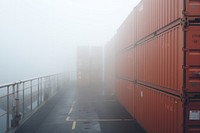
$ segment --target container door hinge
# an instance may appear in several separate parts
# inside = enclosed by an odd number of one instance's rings
[[[188,69],[190,67],[188,66],[184,66],[183,64],[182,68],[184,69]]]
[[[182,94],[180,95],[181,101],[184,101],[184,94]]]
[[[183,16],[187,16],[188,14],[188,12],[184,10],[182,12]]]
[[[183,52],[188,52],[189,50],[190,49],[184,48],[182,48]]]
[[[186,29],[189,25],[188,17],[183,17],[181,20],[181,26],[182,26],[184,30],[186,30],[185,27]]]
[[[181,95],[181,100],[184,104],[183,103],[183,107],[187,107],[189,101],[188,97],[186,93],[185,93]]]

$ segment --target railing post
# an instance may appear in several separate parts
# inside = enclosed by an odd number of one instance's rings
[[[10,121],[9,123],[10,119],[9,121],[10,117],[9,119],[10,108],[10,106],[9,102],[10,104],[9,100],[10,102],[9,95],[9,85],[7,88],[7,131],[9,131],[9,125]]]
[[[40,94],[40,105],[43,101],[43,83],[42,85],[43,79],[41,77],[40,89],[41,93]]]
[[[5,125],[5,129],[8,133],[10,129],[11,128],[16,128],[19,124],[19,120],[20,122],[21,118],[26,118],[26,114],[29,113],[33,113],[33,109],[35,108],[35,104],[33,104],[33,101],[37,100],[36,103],[38,108],[44,101],[45,101],[54,96],[60,87],[59,84],[60,74],[54,74],[56,75],[52,75],[35,78],[25,80],[21,81],[16,81],[18,82],[8,84],[0,85],[0,88],[4,88],[5,92],[4,96],[7,103],[5,103],[6,105],[6,111],[4,119],[3,118]],[[27,110],[27,106],[29,107],[28,112],[26,112]],[[28,88],[25,87],[27,86]]]
[[[16,113],[15,109],[16,111],[15,107],[16,109],[15,104],[15,84],[13,84],[12,87],[12,114],[11,127],[15,127],[15,111]]]
[[[39,94],[40,87],[39,89],[40,85],[40,79],[38,77],[38,93],[37,102],[37,106],[39,106],[39,100],[40,92]]]
[[[59,90],[58,77],[59,76],[58,73],[56,77],[57,83],[56,81],[57,89],[58,90]]]
[[[52,94],[52,90],[51,83],[51,78],[50,80],[51,77],[49,75],[48,80],[48,89],[47,93],[50,93],[48,94],[51,98]]]
[[[48,98],[48,91],[47,93],[48,85],[47,87],[48,83],[47,84],[48,80],[47,78],[49,77],[45,77],[44,82],[44,94],[43,92],[44,97],[44,101],[46,101]]]
[[[17,85],[16,100],[15,98],[16,104],[16,112],[15,116],[16,122],[16,126],[20,125],[19,124],[19,121],[21,117],[21,115],[19,113],[19,82]]]
[[[54,83],[53,81],[54,85],[54,93],[58,92],[57,91],[57,90],[56,86],[57,88],[56,83],[56,74],[54,77]]]
[[[19,83],[15,84],[13,84],[13,102],[12,117],[11,126],[14,127],[15,127],[19,125],[20,118],[21,120],[21,115],[19,113]],[[17,88],[16,87],[17,91],[15,91],[15,85]]]
[[[25,118],[25,98],[24,100],[25,96],[24,98],[25,94],[25,82],[23,82],[23,107],[22,112],[23,114],[23,118]]]
[[[30,82],[30,88],[31,98],[30,96],[31,104],[31,113],[32,111],[32,79]]]

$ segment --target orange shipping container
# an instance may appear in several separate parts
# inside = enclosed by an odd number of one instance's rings
[[[179,97],[159,91],[143,85],[130,82],[126,80],[121,79],[117,79],[116,84],[117,82],[117,96],[120,102],[133,116],[148,133],[184,133],[182,132],[191,133],[199,133],[200,129],[199,128],[199,117],[198,113],[200,113],[200,111],[198,111],[200,104],[200,102],[195,100],[191,100],[189,105],[185,105],[184,101],[182,101],[181,97]],[[187,122],[187,124],[185,123],[184,122],[184,117]],[[186,112],[186,115],[184,115],[184,112]]]
[[[111,43],[116,47],[115,51],[117,56],[113,62],[116,62],[116,93],[118,98],[121,103],[136,119],[148,133],[200,133],[200,52],[200,0],[142,0],[139,5],[135,8],[122,25],[115,36],[115,41]]]
[[[105,46],[104,51],[104,83],[106,90],[112,92],[110,93],[114,93],[115,89],[115,69],[116,71],[115,65],[116,67],[115,62],[115,54],[116,49],[114,43],[115,45],[114,41],[115,43],[115,38],[114,38]]]
[[[118,40],[116,45],[118,46],[118,50],[122,50],[125,49],[131,45],[132,45],[146,39],[147,37],[151,37],[152,36],[158,31],[164,28],[169,27],[173,25],[178,25],[182,20],[182,22],[187,21],[187,17],[191,17],[198,18],[200,15],[200,1],[196,0],[142,0],[134,9],[123,23],[118,30],[117,38]]]
[[[102,47],[88,46],[79,46],[77,50],[77,73],[78,85],[81,87],[98,86],[102,84],[103,80],[103,54]]]
[[[129,113],[133,115],[133,86],[132,82],[126,81],[128,80],[117,79],[116,81],[117,85],[116,92],[117,92],[116,94],[121,104],[125,106],[124,107],[128,110]]]
[[[135,120],[136,119],[148,133],[183,133],[183,127],[182,129],[183,119],[183,110],[184,110],[182,101],[181,101],[180,97],[176,97],[171,95],[154,90],[152,88],[146,87],[142,85],[136,84],[134,90],[133,95],[135,103],[133,106]]]
[[[123,77],[129,80],[133,80],[133,60],[134,56],[132,50],[125,52],[121,54],[122,55],[116,57],[117,61],[118,60],[117,64],[118,62],[117,67],[118,65],[117,70],[117,76]]]
[[[118,30],[117,33],[118,31],[118,43],[119,41],[118,46],[119,50],[120,50],[124,49],[130,46],[136,42],[137,41],[136,38],[137,38],[136,29],[135,31],[137,24],[136,26],[136,21],[135,21],[137,16],[136,15],[135,9],[133,9],[133,10],[122,24]]]
[[[177,93],[181,94],[183,82],[183,68],[182,70],[183,62],[183,45],[184,37],[183,33],[182,28],[181,26],[177,26],[160,34],[149,40],[142,43],[135,48],[137,58],[136,59],[136,69],[137,81],[143,82],[145,84],[150,84],[165,88],[167,88],[170,90],[177,90]]]

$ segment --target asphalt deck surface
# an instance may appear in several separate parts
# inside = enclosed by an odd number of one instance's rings
[[[89,89],[83,88],[78,89],[73,86],[67,88],[62,90],[42,107],[21,126],[14,133],[146,133],[137,123],[125,109],[119,103],[114,96],[108,95],[104,93],[102,89],[97,88],[93,88]]]

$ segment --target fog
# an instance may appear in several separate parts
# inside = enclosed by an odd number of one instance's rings
[[[72,72],[76,71],[76,47],[80,45],[94,45],[103,46],[110,40],[117,30],[117,29],[135,6],[140,0],[0,0],[0,83],[2,83],[44,75],[67,71]]]

